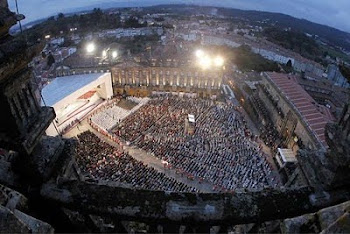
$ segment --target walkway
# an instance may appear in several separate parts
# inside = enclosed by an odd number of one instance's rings
[[[160,172],[165,174],[168,178],[169,177],[176,179],[178,182],[181,182],[189,186],[194,187],[201,192],[207,192],[205,193],[213,192],[212,187],[213,189],[213,185],[207,182],[201,182],[201,183],[196,179],[192,180],[187,178],[187,177],[180,174],[177,174],[175,170],[173,169],[165,169],[161,161],[161,160],[143,150],[133,146],[124,146],[124,150],[128,152],[132,157],[139,161],[141,161]]]
[[[243,115],[245,120],[246,120],[247,124],[253,135],[255,135],[260,136],[260,132],[256,127],[256,126],[248,114],[243,107],[241,107],[232,90],[229,86],[230,85],[223,85],[226,89],[230,95],[228,95],[232,98],[230,99],[233,103],[236,106],[240,107],[240,111]],[[262,150],[265,154],[267,156],[266,159],[268,161],[272,168],[273,176],[280,185],[281,181],[280,176],[278,172],[278,169],[274,162],[272,153],[271,148],[266,145],[263,141],[259,139],[256,143],[261,144],[262,148]],[[272,181],[269,181],[270,185],[272,184]]]

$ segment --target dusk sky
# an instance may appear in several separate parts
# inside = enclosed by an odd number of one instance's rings
[[[331,26],[345,31],[350,32],[350,0],[222,0],[218,1],[214,0],[132,0],[29,0],[18,0],[19,8],[20,12],[26,16],[26,22],[28,22],[50,16],[55,15],[60,12],[71,12],[78,8],[90,7],[97,7],[105,8],[111,3],[120,3],[124,7],[128,5],[131,6],[145,6],[169,3],[181,3],[205,5],[210,5],[243,9],[267,11],[284,13],[299,18],[303,18],[315,22]],[[8,0],[11,8],[14,11],[15,0]]]

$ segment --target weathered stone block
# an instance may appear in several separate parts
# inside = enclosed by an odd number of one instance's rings
[[[323,230],[325,229],[333,223],[341,216],[346,212],[346,208],[349,207],[350,207],[350,201],[343,203],[336,206],[326,208],[321,210],[317,212],[317,214],[321,229]]]
[[[305,215],[299,216],[294,218],[286,219],[285,219],[281,225],[281,229],[282,233],[315,233],[320,231],[317,225],[317,220],[315,214],[307,214]]]

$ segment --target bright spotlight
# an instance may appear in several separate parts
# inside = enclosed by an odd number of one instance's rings
[[[117,51],[113,51],[112,54],[112,58],[114,58],[115,59],[118,55]]]
[[[92,53],[95,49],[95,45],[93,43],[89,43],[86,48],[86,49],[88,53]]]
[[[204,56],[204,52],[201,50],[197,50],[196,53],[195,53],[197,58],[202,58],[200,57]]]
[[[215,66],[219,67],[223,66],[224,62],[224,59],[223,58],[218,56],[218,57],[215,58],[214,61]]]
[[[206,56],[203,57],[199,59],[199,64],[202,68],[203,69],[207,69],[211,66],[212,62],[210,57]]]
[[[103,50],[102,55],[102,57],[106,57],[107,55],[107,51],[105,50]]]

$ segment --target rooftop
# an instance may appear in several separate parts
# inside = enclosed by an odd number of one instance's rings
[[[294,151],[290,149],[286,149],[278,148],[279,153],[281,156],[284,162],[297,162],[297,160]]]
[[[42,96],[47,106],[52,106],[64,98],[92,82],[96,80],[100,77],[106,73],[92,73],[90,74],[74,75],[70,76],[58,77],[56,78],[46,86],[43,88],[42,92]]]
[[[313,133],[326,148],[327,145],[325,138],[325,127],[327,123],[332,121],[327,114],[322,114],[316,102],[296,81],[295,77],[280,73],[266,72],[267,76],[277,87],[285,96],[294,107],[295,107],[302,117],[302,118],[311,129]]]

